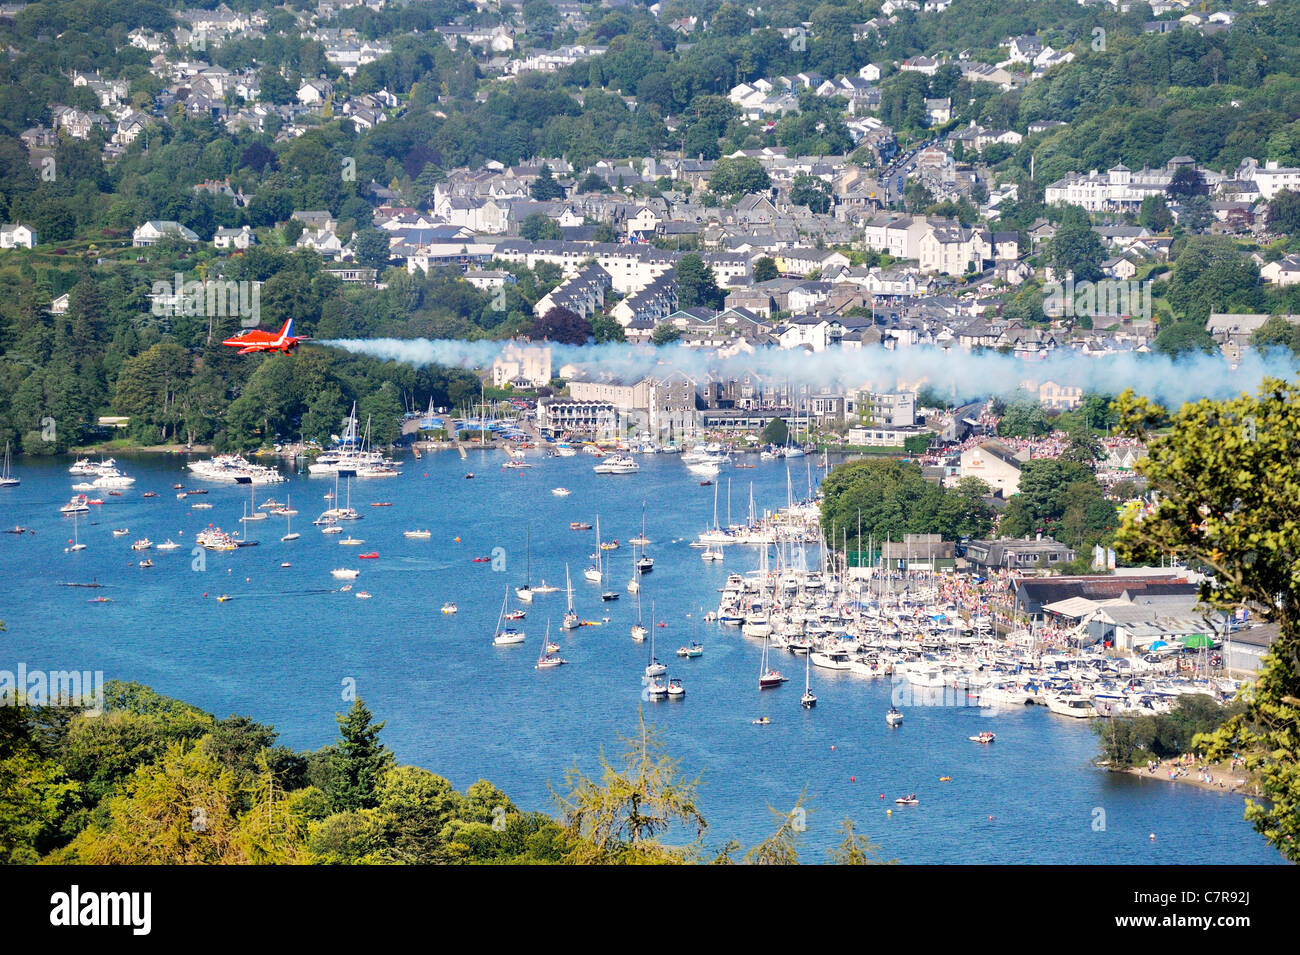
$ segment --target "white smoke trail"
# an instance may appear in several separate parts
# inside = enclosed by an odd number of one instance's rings
[[[1288,352],[1249,350],[1234,369],[1220,354],[1185,356],[1175,360],[1156,353],[1122,353],[1093,357],[1062,349],[1040,360],[1029,360],[989,351],[946,350],[929,346],[812,352],[771,348],[721,358],[716,352],[677,346],[661,347],[620,343],[581,346],[549,343],[556,372],[568,365],[581,365],[593,372],[636,379],[679,371],[699,381],[753,374],[774,382],[818,390],[840,388],[885,391],[927,384],[938,393],[958,400],[1013,396],[1024,382],[1078,387],[1089,393],[1117,394],[1128,387],[1171,408],[1202,398],[1221,399],[1256,390],[1265,377],[1294,379],[1297,365]],[[503,353],[506,342],[384,338],[327,340],[316,343],[378,358],[414,364],[486,370]]]

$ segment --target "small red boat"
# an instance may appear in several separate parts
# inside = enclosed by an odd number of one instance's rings
[[[523,609],[519,609],[506,614],[505,615],[504,619],[509,620],[517,620],[525,618],[526,613]]]
[[[368,553],[358,555],[358,559],[377,559],[379,555],[376,551]]]
[[[150,492],[144,492],[141,497],[148,498],[154,498],[158,496],[156,492]]]
[[[491,557],[484,557],[483,556],[479,557],[473,558],[473,562],[478,563],[486,563],[491,561]]]
[[[379,502],[372,502],[370,506],[373,507],[389,507],[393,506],[392,502],[384,501]]]

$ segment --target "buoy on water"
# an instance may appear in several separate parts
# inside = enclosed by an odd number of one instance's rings
[[[886,811],[886,815],[888,816],[892,816],[892,809],[887,809]]]
[[[856,782],[856,776],[851,776],[850,778],[850,782],[852,783]]]

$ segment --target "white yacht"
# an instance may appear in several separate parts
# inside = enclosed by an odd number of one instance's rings
[[[204,480],[244,484],[262,485],[282,482],[287,479],[277,469],[249,462],[241,455],[235,454],[217,455],[209,460],[190,462],[187,468]]]
[[[1090,718],[1098,715],[1090,697],[1078,694],[1069,693],[1046,697],[1047,706],[1051,712],[1075,718]]]
[[[622,454],[616,454],[605,459],[593,468],[594,472],[600,474],[633,474],[639,471],[639,466],[630,455]]]

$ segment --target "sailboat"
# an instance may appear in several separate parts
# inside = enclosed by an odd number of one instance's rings
[[[602,566],[602,574],[601,578],[602,586],[601,600],[607,602],[618,600],[620,595],[616,592],[609,589],[605,580],[606,572]]]
[[[627,587],[629,592],[635,594],[639,592],[641,586],[638,577],[637,562],[635,556],[635,547],[633,547],[632,555],[633,559],[633,569],[632,576],[629,580]]]
[[[550,634],[550,623],[548,619],[547,631],[542,644],[542,649],[534,669],[542,669],[564,664],[568,662],[558,656],[560,649],[559,644],[551,641]]]
[[[655,655],[654,648],[655,642],[654,633],[652,627],[651,636],[651,645],[649,662],[644,671],[647,677],[656,677],[666,673],[667,667],[659,662]],[[653,622],[653,606],[652,608],[652,624]]]
[[[550,642],[550,625],[548,621],[546,636],[543,642],[542,650],[534,669],[542,669],[567,664],[566,660],[559,656],[559,645]]]
[[[530,585],[531,567],[530,528],[526,529],[526,570],[525,581],[522,587],[516,588],[516,594],[519,600],[526,603],[531,603],[533,599],[533,591]]]
[[[643,500],[643,505],[642,524],[640,537],[632,541],[634,546],[639,545],[642,547],[642,557],[636,561],[636,570],[641,574],[649,573],[653,570],[654,560],[646,554],[645,549],[649,542],[645,535],[645,511],[646,505]]]
[[[802,707],[807,708],[811,708],[815,706],[817,702],[817,697],[811,692],[810,685],[810,665],[811,653],[807,653],[805,657],[806,672],[805,675],[805,689],[800,701]]]
[[[567,606],[567,610],[562,622],[563,629],[577,629],[580,625],[580,621],[574,609],[573,602],[573,591],[568,566],[566,563],[566,586],[568,601]]]
[[[72,515],[74,519],[74,539],[70,546],[65,549],[65,553],[70,552],[74,552],[86,549],[86,545],[79,542],[78,530],[78,512],[73,511]]]
[[[509,592],[508,586],[502,599],[503,603],[500,613],[495,635],[493,641],[494,645],[508,645],[522,643],[525,639],[525,632],[516,629],[504,627],[504,623]]]
[[[0,475],[0,487],[15,487],[21,485],[21,479],[13,476],[11,472],[10,447],[10,443],[7,441],[4,459],[3,471]]]
[[[761,690],[775,687],[788,680],[768,664],[768,641],[765,637],[760,668],[760,675],[759,684]]]
[[[595,565],[589,568],[584,571],[584,577],[590,582],[597,583],[601,583],[603,579],[602,564],[603,551],[601,547],[601,542],[599,526],[599,516],[597,516],[595,527],[596,535],[596,540]]]
[[[647,634],[647,628],[643,626],[642,619],[641,602],[638,589],[637,596],[637,622],[631,629],[631,635],[634,641],[639,642],[643,642]],[[653,618],[653,603],[652,605],[652,620]]]
[[[255,501],[255,485],[250,481],[249,485],[250,489],[250,501],[248,510],[241,519],[244,523],[268,519],[267,514],[257,508]]]
[[[282,542],[286,542],[299,539],[301,535],[291,531],[291,517],[293,513],[287,502],[284,509],[286,520],[286,534],[281,538]]]

